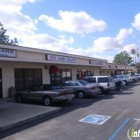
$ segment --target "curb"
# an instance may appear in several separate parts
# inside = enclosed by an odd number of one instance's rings
[[[24,119],[25,118],[20,119],[10,123],[11,124],[6,124],[2,126],[0,126],[0,132],[7,130],[20,125],[33,121],[37,119],[42,118],[46,116],[48,116],[54,113],[56,113],[62,110],[62,108],[57,108],[57,109],[47,112],[36,114],[38,115],[31,115]]]

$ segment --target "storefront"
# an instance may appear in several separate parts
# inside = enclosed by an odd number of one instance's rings
[[[59,84],[63,83],[63,82],[68,80],[72,80],[72,69],[61,69],[56,73],[50,73],[50,83],[53,84]]]
[[[42,69],[38,68],[16,68],[14,69],[15,81],[15,86],[16,90],[19,90],[30,89],[34,86],[37,85],[41,85],[42,83]]]
[[[85,76],[94,76],[94,69],[77,69],[76,74],[77,80],[83,79]]]
[[[110,75],[111,76],[125,74],[129,74],[129,72],[135,70],[135,67],[126,65],[119,65],[112,63],[108,63],[107,66],[101,67],[100,72],[101,75]]]
[[[100,75],[99,73],[100,67],[108,65],[107,64],[107,60],[101,59],[97,59],[95,58],[69,54],[38,49],[19,46],[13,46],[0,44],[0,98],[8,97],[9,95],[9,90],[10,88],[14,88],[17,90],[30,89],[32,86],[44,84],[59,84],[67,80],[74,80],[81,79],[85,76]]]

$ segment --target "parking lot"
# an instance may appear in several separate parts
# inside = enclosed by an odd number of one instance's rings
[[[45,117],[24,125],[16,127],[10,130],[5,131],[0,133],[0,139],[19,140],[33,140],[31,139],[38,140],[95,140],[125,140],[129,139],[127,133],[131,134],[131,128],[134,128],[134,131],[138,131],[140,128],[139,120],[140,118],[140,112],[139,108],[140,104],[140,85],[139,87],[140,81],[135,83],[131,83],[124,87],[123,91],[112,91],[107,94],[97,95],[93,97],[88,97],[84,99],[79,99],[75,98],[74,100],[64,103],[58,103],[53,106],[57,107],[61,107],[62,111],[52,115]],[[132,139],[140,139],[134,137],[134,134]]]

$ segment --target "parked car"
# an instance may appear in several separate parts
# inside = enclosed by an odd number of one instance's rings
[[[64,82],[61,86],[64,88],[71,89],[73,89],[73,91],[76,97],[80,98],[84,98],[86,96],[90,95],[94,95],[100,93],[99,85],[97,84],[91,84],[83,80],[77,80],[75,81],[68,81]]]
[[[140,81],[139,80],[139,76],[135,75],[131,75],[133,83],[134,82]]]
[[[120,81],[124,81],[126,84],[127,86],[131,81],[132,83],[132,81],[131,77],[130,77],[126,75],[116,75],[112,77],[115,82]]]
[[[136,74],[134,75],[138,77],[138,80],[140,80],[140,74]]]
[[[138,78],[139,81],[140,79],[140,74],[138,73],[139,74],[135,74]]]
[[[13,97],[15,97],[15,101],[19,103],[20,103],[27,100],[38,100],[43,102],[46,106],[50,106],[51,105],[55,102],[63,101],[67,101],[71,100],[76,96],[73,93],[73,91],[69,89],[65,89],[59,86],[49,85],[45,85],[41,86],[37,86],[32,88],[33,89],[28,90],[24,90],[16,92],[15,96]]]
[[[137,82],[139,79],[140,78],[136,75],[125,75],[127,78],[128,76],[130,80],[131,78],[131,82]]]
[[[125,74],[124,77],[128,79],[129,79],[129,83],[132,82],[136,81],[135,80],[135,78],[130,75]],[[125,83],[126,83],[126,82],[125,81]]]
[[[82,79],[90,83],[99,83],[99,87],[101,94],[102,94],[111,90],[115,89],[115,83],[112,78],[113,77],[107,76],[89,76],[85,77]]]

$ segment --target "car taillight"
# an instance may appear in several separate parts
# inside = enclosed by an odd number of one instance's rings
[[[95,87],[91,87],[92,88],[89,88],[93,90],[97,88]]]
[[[58,95],[61,96],[69,94],[66,92],[62,92]]]
[[[107,86],[109,87],[110,85],[108,82]]]

